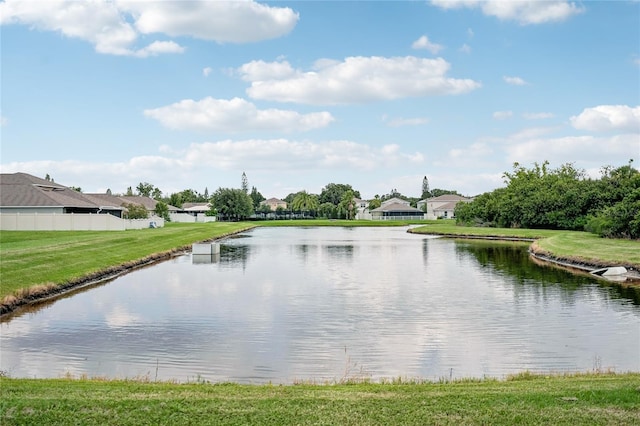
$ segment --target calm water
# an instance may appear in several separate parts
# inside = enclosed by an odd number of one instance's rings
[[[263,382],[290,383],[297,380],[339,380],[343,378],[421,378],[498,377],[522,371],[579,371],[610,368],[620,371],[640,371],[640,292],[620,289],[530,262],[524,244],[458,241],[408,234],[405,228],[260,228],[224,242],[219,256],[201,258],[186,255],[140,270],[2,323],[0,369],[15,377],[103,376],[125,378],[144,376],[153,380]]]

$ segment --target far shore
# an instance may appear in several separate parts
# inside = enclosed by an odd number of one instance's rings
[[[615,284],[640,286],[640,242],[627,240],[606,240],[585,232],[518,229],[460,227],[449,221],[425,221],[415,222],[391,221],[285,220],[280,221],[192,224],[168,224],[164,228],[129,231],[97,232],[89,231],[3,231],[0,240],[2,283],[0,290],[0,318],[8,317],[23,307],[34,305],[48,301],[85,287],[97,285],[120,275],[190,250],[192,243],[219,240],[259,226],[398,226],[419,225],[408,230],[412,233],[436,235],[453,238],[532,242],[529,252],[539,260],[578,272],[610,266],[625,266],[629,272],[627,280]],[[119,250],[105,260],[105,252]]]

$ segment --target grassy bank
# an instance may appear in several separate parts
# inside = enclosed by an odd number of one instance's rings
[[[44,284],[60,285],[87,277],[118,265],[134,263],[155,254],[161,254],[183,247],[187,247],[194,242],[217,238],[254,225],[245,223],[209,223],[205,224],[168,224],[164,228],[120,231],[4,231],[0,232],[0,298],[14,293],[18,290]]]
[[[128,381],[0,379],[0,421],[3,425],[28,424],[138,425],[142,424],[291,425],[349,425],[502,424],[553,425],[598,424],[640,424],[640,374],[615,374],[541,377],[524,374],[506,381],[488,380],[445,383],[408,383],[274,386],[267,385],[139,383]]]
[[[640,270],[640,241],[613,239],[606,239],[587,232],[498,228],[463,227],[444,221],[438,221],[411,230],[415,233],[432,234],[466,237],[473,236],[508,238],[536,239],[536,247],[547,254],[559,258],[597,265],[610,266],[619,264],[633,266]]]
[[[288,220],[241,223],[169,224],[162,228],[112,232],[90,231],[6,231],[0,232],[0,299],[18,294],[21,299],[27,294],[42,294],[48,288],[66,285],[97,276],[106,271],[135,264],[154,256],[161,257],[179,248],[187,247],[194,242],[212,239],[255,226],[406,226],[413,222],[401,221]],[[596,264],[602,263],[636,265],[640,270],[640,242],[624,240],[607,240],[588,233],[542,230],[458,227],[450,221],[429,221],[426,225],[414,228],[413,232],[422,233],[467,236],[486,236],[534,239],[541,238],[536,244],[542,250],[554,256],[579,259]]]

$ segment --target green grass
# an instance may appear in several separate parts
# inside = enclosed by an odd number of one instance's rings
[[[282,386],[268,385],[146,383],[131,381],[68,380],[64,379],[45,380],[0,378],[0,423],[4,425],[32,424],[135,425],[157,424],[240,425],[424,425],[428,424],[557,425],[640,424],[640,374],[629,373],[543,377],[524,374],[510,380],[473,380],[445,383],[402,382],[382,384],[361,383],[332,385],[313,385],[309,384]]]
[[[62,284],[85,277],[115,266],[143,259],[151,255],[170,251],[180,247],[187,247],[194,242],[216,238],[254,225],[243,223],[215,223],[203,224],[168,224],[164,228],[120,231],[1,231],[0,236],[0,297],[12,294],[17,290],[47,283]]]
[[[635,240],[609,239],[603,238],[591,233],[575,231],[540,230],[524,229],[464,227],[443,221],[437,221],[430,224],[412,229],[412,232],[419,233],[466,237],[467,236],[477,236],[503,238],[516,238],[537,239],[536,246],[546,252],[556,257],[596,264],[606,264],[610,266],[616,264],[630,265],[640,268],[640,241]]]
[[[122,231],[1,231],[0,236],[0,298],[43,284],[59,285],[85,278],[117,266],[138,261],[154,254],[167,252],[180,247],[187,247],[194,242],[216,238],[243,229],[254,226],[406,226],[410,224],[422,224],[412,232],[465,236],[469,235],[536,239],[541,238],[537,243],[540,248],[556,256],[593,261],[628,264],[640,266],[640,241],[603,239],[585,232],[515,229],[460,227],[451,221],[355,221],[333,220],[274,220],[268,221],[242,223],[168,224],[164,228]]]

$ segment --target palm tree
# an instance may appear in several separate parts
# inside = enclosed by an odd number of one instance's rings
[[[303,213],[303,217],[305,216],[305,212],[313,211],[317,211],[319,207],[319,203],[318,199],[315,195],[307,193],[306,191],[301,191],[297,193],[292,202],[292,209],[295,211],[300,211]]]

